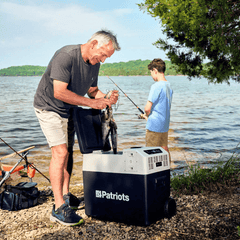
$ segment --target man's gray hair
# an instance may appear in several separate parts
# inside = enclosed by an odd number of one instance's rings
[[[106,30],[103,30],[99,31],[92,35],[92,37],[87,41],[90,42],[94,40],[97,40],[98,42],[98,48],[99,48],[105,44],[108,44],[110,40],[111,41],[113,46],[115,50],[119,51],[121,49],[117,41],[117,39],[115,35],[110,31]]]

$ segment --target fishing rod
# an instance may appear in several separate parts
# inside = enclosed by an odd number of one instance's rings
[[[29,165],[37,171],[50,182],[50,179],[48,178],[42,173],[32,164],[27,161],[26,155],[24,156],[22,156],[15,150],[7,143],[1,138],[0,139],[1,141],[5,143],[8,147],[16,153],[20,158],[25,160],[27,162],[25,163]]]
[[[107,75],[106,75],[116,86],[129,100],[133,103],[142,114],[144,114],[144,112],[133,102],[121,88]]]
[[[15,169],[22,160],[22,159],[26,159],[25,158],[28,153],[28,151],[24,153],[22,157],[21,155],[21,159],[14,165],[10,171],[8,171],[4,174],[2,179],[0,183],[0,187],[1,187],[5,180],[9,178],[11,173],[14,172]]]

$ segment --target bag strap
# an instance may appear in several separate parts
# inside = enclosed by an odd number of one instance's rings
[[[35,182],[22,182],[18,183],[15,187],[21,189],[25,189],[34,187],[38,184]]]
[[[32,190],[33,188],[36,189],[36,193],[34,194],[28,193],[27,190],[31,188],[23,188],[25,187],[18,189],[20,188],[16,188],[15,186],[8,185],[4,188],[8,191],[16,194],[22,194],[24,197],[32,199],[36,199],[39,195],[39,192],[37,188],[33,187],[32,186]]]
[[[21,182],[19,183],[15,186],[10,185],[6,185],[5,188],[6,190],[10,190],[13,191],[13,189],[16,190],[14,189],[18,190],[16,189],[22,190],[26,190],[34,187],[38,184],[34,182]],[[16,193],[18,193],[17,191]]]

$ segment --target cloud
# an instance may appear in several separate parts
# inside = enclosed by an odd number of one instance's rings
[[[116,9],[112,11],[112,15],[114,16],[123,17],[124,15],[128,15],[133,13],[133,11],[135,10],[126,8],[124,9]]]
[[[131,14],[132,9],[118,9],[111,11],[94,11],[88,8],[84,7],[80,5],[71,5],[59,6],[47,5],[45,4],[40,6],[34,5],[22,5],[8,2],[0,3],[0,11],[6,14],[16,21],[23,21],[36,24],[36,28],[41,28],[46,30],[52,35],[59,35],[66,34],[77,35],[81,32],[93,32],[99,29],[103,28],[116,29],[123,28],[117,20],[117,18],[127,14]]]
[[[43,65],[47,63],[57,49],[65,45],[83,43],[87,41],[93,33],[101,29],[107,29],[111,30],[116,34],[122,50],[111,57],[107,62],[113,62],[126,61],[130,59],[139,59],[151,54],[156,55],[156,49],[151,44],[159,38],[160,30],[157,22],[152,19],[149,15],[144,14],[132,5],[128,7],[122,3],[118,5],[123,7],[108,8],[104,8],[101,1],[95,1],[97,2],[92,8],[89,3],[87,8],[82,1],[71,3],[64,1],[59,1],[7,0],[0,0],[0,68],[17,65],[24,65],[28,64],[39,65]],[[105,0],[105,4],[110,1]]]

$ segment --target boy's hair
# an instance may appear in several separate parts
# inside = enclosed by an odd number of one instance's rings
[[[148,69],[151,70],[153,70],[155,68],[159,71],[157,72],[164,73],[166,68],[165,66],[165,63],[162,59],[158,58],[159,59],[155,59],[148,65]]]
[[[108,44],[109,41],[112,41],[113,46],[115,50],[119,51],[121,49],[119,45],[116,37],[111,31],[106,30],[103,30],[99,31],[92,35],[92,37],[87,41],[90,42],[94,40],[97,40],[98,42],[98,48],[99,48],[105,44]]]

